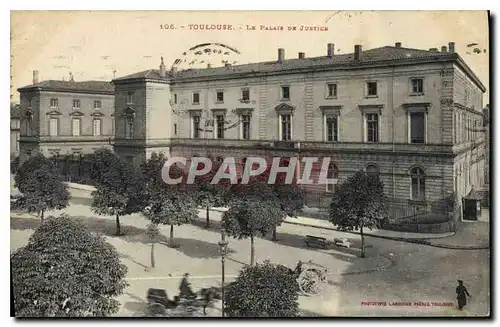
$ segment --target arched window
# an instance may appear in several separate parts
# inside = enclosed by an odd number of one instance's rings
[[[328,169],[327,175],[327,179],[338,179],[338,168],[334,163],[330,163]],[[326,184],[326,188],[327,192],[335,192],[336,189],[337,191],[337,184]]]
[[[365,171],[367,175],[378,175],[380,172],[379,167],[373,164],[370,164],[365,167]]]
[[[410,172],[411,178],[411,195],[413,200],[425,201],[425,174],[422,168],[418,167],[413,167]]]

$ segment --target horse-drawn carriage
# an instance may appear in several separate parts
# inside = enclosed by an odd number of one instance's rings
[[[304,295],[308,296],[312,296],[320,294],[324,289],[327,283],[327,279],[328,271],[325,267],[315,263],[311,260],[305,263],[299,261],[294,271],[297,276],[297,280],[299,288]]]
[[[210,306],[215,300],[221,300],[221,290],[217,287],[212,287],[208,288],[204,288],[197,293],[192,294],[190,297],[183,294],[174,297],[173,300],[170,300],[165,290],[150,288],[147,293],[148,310],[150,315],[155,316],[164,316],[168,313],[181,316],[190,316],[195,314],[199,309],[203,308],[203,315],[206,315],[206,308]]]

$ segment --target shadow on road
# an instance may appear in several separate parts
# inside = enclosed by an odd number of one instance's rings
[[[125,302],[123,306],[126,310],[131,312],[134,316],[143,316],[147,314],[147,303],[143,301],[141,302],[131,301],[129,302]]]
[[[174,238],[174,243],[179,247],[173,248],[178,251],[179,251],[192,258],[205,258],[212,259],[220,257],[220,249],[219,245],[215,243],[211,243],[199,240],[186,238]],[[228,254],[235,253],[234,249],[228,248],[227,251]],[[163,245],[168,246],[168,242],[164,241],[159,242]]]
[[[26,218],[11,217],[11,229],[16,230],[34,230],[40,226],[40,219]]]

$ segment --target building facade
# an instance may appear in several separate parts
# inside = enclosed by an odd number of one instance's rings
[[[20,105],[16,104],[11,104],[10,109],[10,150],[11,158],[19,156],[19,149],[20,127]]]
[[[308,58],[301,52],[296,59],[286,59],[284,49],[279,49],[277,60],[245,65],[175,71],[167,71],[162,61],[159,70],[149,70],[113,80],[115,87],[115,105],[116,121],[115,152],[135,163],[145,160],[154,152],[190,157],[194,156],[235,157],[241,168],[246,158],[252,156],[266,157],[271,161],[273,157],[315,157],[332,159],[328,176],[338,178],[340,183],[360,168],[380,175],[388,196],[421,205],[453,198],[457,203],[475,187],[484,184],[484,135],[473,127],[482,125],[482,96],[486,89],[454,49],[454,43],[450,42],[447,48],[423,50],[405,48],[400,44],[363,51],[361,46],[356,45],[352,54],[336,54],[333,44],[328,44],[325,56]],[[336,189],[331,185],[304,185],[309,199],[320,201]],[[312,178],[317,177],[320,166],[313,165]]]
[[[114,136],[114,88],[110,82],[94,81],[86,81],[76,82],[71,77],[69,81],[50,80],[38,82],[38,71],[33,71],[33,84],[17,89],[20,93],[20,158],[22,162],[33,153],[41,153],[47,157],[79,156],[92,153],[96,149],[103,147],[111,147],[111,142]]]

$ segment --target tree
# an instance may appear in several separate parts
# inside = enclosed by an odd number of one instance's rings
[[[233,201],[228,211],[225,212],[222,217],[222,226],[230,236],[241,239],[246,238],[250,238],[251,246],[251,265],[255,264],[255,256],[254,237],[259,233],[264,236],[269,232],[274,230],[281,223],[285,217],[285,213],[280,207],[279,200],[272,194],[266,199],[251,196],[243,199]]]
[[[151,223],[147,225],[146,233],[151,241],[151,254],[150,252],[151,266],[153,268],[155,268],[155,266],[154,245],[158,242],[158,239],[160,235],[160,231],[158,225],[159,224]]]
[[[91,206],[94,212],[101,215],[112,215],[116,217],[116,236],[124,235],[121,233],[120,216],[121,216],[141,211],[144,198],[143,182],[142,177],[136,168],[128,164],[109,150],[105,149],[100,149],[94,154],[91,166],[91,178],[97,189],[91,193],[93,198]]]
[[[144,211],[145,215],[152,223],[157,224],[170,225],[170,229],[169,246],[176,247],[174,240],[174,225],[180,225],[195,221],[198,217],[198,212],[195,198],[192,192],[188,189],[184,183],[170,185],[164,182],[161,175],[162,169],[166,160],[162,155],[155,155],[142,166],[142,175],[145,182],[145,196],[144,201],[145,207]],[[170,177],[175,178],[181,177],[184,181],[186,178],[185,173],[178,167],[174,165],[170,169]]]
[[[15,315],[23,317],[54,317],[107,316],[118,311],[119,303],[114,298],[122,293],[127,284],[124,278],[127,271],[126,266],[120,263],[119,255],[115,248],[101,237],[90,232],[80,223],[67,216],[62,216],[57,218],[51,217],[32,234],[26,246],[15,251],[11,256],[11,262]]]
[[[330,212],[330,221],[334,224],[345,230],[359,230],[361,235],[361,257],[365,258],[364,239],[363,228],[366,227],[372,229],[380,226],[388,216],[387,209],[387,198],[384,193],[384,186],[377,174],[368,174],[362,171],[359,171],[348,178],[333,195]]]
[[[247,266],[242,269],[234,282],[230,283],[224,299],[225,311],[231,317],[294,317],[298,316],[298,285],[294,275],[290,272],[289,268],[282,265],[276,265],[266,262],[252,266]]]
[[[201,207],[206,209],[206,227],[210,227],[210,220],[209,218],[210,208],[219,206],[221,207],[226,205],[226,197],[225,197],[230,185],[228,179],[222,179],[216,184],[212,184],[211,182],[218,171],[222,163],[214,160],[212,160],[212,169],[206,174],[195,177],[195,193],[196,203]],[[202,169],[203,167],[199,167],[197,168]],[[199,165],[203,166],[203,164]]]
[[[281,209],[285,212],[286,216],[297,217],[297,212],[304,207],[305,203],[305,194],[303,190],[296,183],[288,184],[281,183],[277,183],[274,188],[274,192],[275,192],[280,201]],[[276,228],[273,232],[273,240],[276,241]]]
[[[42,225],[44,221],[44,213],[49,210],[66,208],[69,202],[69,193],[67,187],[62,181],[60,177],[55,170],[51,162],[41,155],[38,155],[31,158],[20,167],[15,177],[15,185],[22,194],[18,200],[13,205],[14,208],[37,214],[40,217]]]

